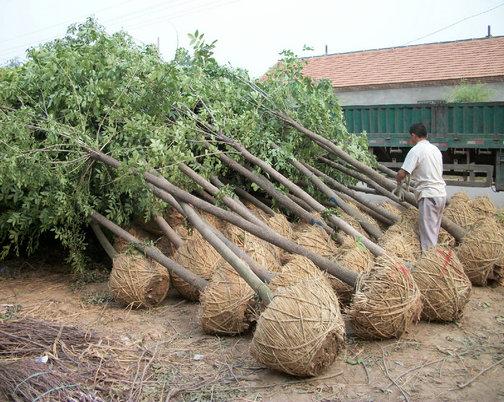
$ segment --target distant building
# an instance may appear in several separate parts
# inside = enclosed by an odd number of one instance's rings
[[[303,73],[315,79],[330,79],[342,105],[363,105],[406,104],[446,100],[455,86],[462,82],[471,83],[483,83],[491,92],[491,98],[487,101],[504,101],[504,36],[473,39],[351,52],[325,55],[305,58],[307,63]]]

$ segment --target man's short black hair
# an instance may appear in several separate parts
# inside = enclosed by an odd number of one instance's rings
[[[415,134],[419,137],[427,137],[427,132],[426,128],[423,123],[416,123],[410,126],[409,133],[411,134]]]

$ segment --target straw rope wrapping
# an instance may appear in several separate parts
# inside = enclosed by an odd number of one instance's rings
[[[260,317],[251,344],[251,354],[261,363],[272,369],[301,377],[316,376],[333,363],[339,353],[344,347],[344,323],[341,315],[337,298],[323,276],[307,280],[288,287],[279,288],[272,301]]]
[[[497,209],[493,202],[492,202],[488,196],[480,196],[470,200],[470,205],[473,209],[479,218],[482,219],[490,217],[495,216]]]
[[[502,237],[504,238],[504,209],[500,209],[496,211],[495,218],[499,228]],[[494,264],[502,271],[500,272],[504,272],[504,252],[501,258]],[[501,275],[503,276],[499,279],[499,283],[504,286],[504,275]]]
[[[400,216],[401,216],[403,209],[402,207],[395,206],[397,205],[389,201],[386,201],[382,203],[381,202],[380,206],[387,211],[395,215]]]
[[[283,214],[275,213],[275,215],[271,217],[268,217],[266,222],[272,229],[286,238],[291,239],[293,235],[293,230],[291,224]]]
[[[412,272],[415,281],[421,292],[423,305],[422,318],[431,321],[456,321],[462,317],[464,308],[469,300],[472,288],[470,280],[465,273],[462,265],[453,250],[438,246],[430,249],[422,254],[421,258],[417,262]]]
[[[203,331],[208,334],[235,335],[246,331],[255,320],[257,315],[255,311],[256,300],[254,291],[250,287],[223,258],[221,259],[209,283],[201,295],[200,299],[201,303],[200,320]]]
[[[191,236],[174,254],[173,259],[182,266],[198,276],[208,280],[212,277],[216,267],[221,258],[220,254],[204,239],[199,232],[194,231]],[[198,301],[200,296],[199,290],[194,286],[188,283],[178,276],[172,273],[172,283],[174,288],[185,298],[192,301]]]
[[[451,220],[458,225],[466,229],[468,229],[478,221],[480,217],[473,207],[472,207],[470,198],[464,193],[460,192],[455,194],[451,197],[449,201],[449,205],[443,210],[443,215]]]
[[[259,238],[232,224],[228,224],[226,227],[226,232],[229,239],[240,247],[255,261],[272,272],[280,272],[281,270],[280,258],[281,258],[277,248],[273,245]]]
[[[269,284],[269,287],[274,291],[278,290],[278,288],[291,286],[308,279],[313,279],[323,277],[325,276],[323,272],[315,266],[313,262],[304,256],[298,255],[292,255],[288,262],[282,267],[282,271],[273,278]]]
[[[347,312],[352,321],[354,332],[357,336],[367,339],[379,339],[398,338],[407,330],[412,323],[418,321],[422,307],[420,291],[416,285],[411,274],[401,261],[393,257],[385,255],[376,258],[374,267],[370,271],[363,274],[358,279],[353,301]]]
[[[109,282],[109,287],[115,299],[133,307],[152,307],[163,301],[168,291],[170,280],[169,275],[166,269],[155,261],[137,254],[119,254],[113,261],[113,268],[110,275]]]
[[[120,237],[116,237],[114,240],[114,247],[118,254],[124,253],[129,250],[135,250],[135,248],[127,241]],[[144,242],[151,240],[151,236],[144,230],[137,226],[133,226],[127,230],[127,232],[141,241]]]
[[[487,218],[477,224],[467,233],[457,251],[457,255],[464,267],[464,269],[472,284],[479,286],[486,286],[489,281],[497,281],[504,276],[502,268],[497,265],[504,257],[504,251],[503,234],[495,218]]]
[[[363,246],[359,244],[352,238],[348,237],[339,249],[339,254],[336,260],[345,267],[350,269],[358,273],[367,272],[373,268],[374,258],[371,252]],[[330,283],[337,295],[341,305],[347,305],[350,303],[354,293],[354,289],[337,278],[329,276]]]
[[[286,238],[290,240],[292,239],[294,232],[291,224],[284,215],[279,213],[275,213],[275,215],[266,219],[266,223],[276,232],[280,234]],[[288,257],[286,251],[274,245],[271,245],[273,251],[275,255],[281,263]]]
[[[294,232],[293,237],[293,241],[302,246],[326,258],[334,258],[337,252],[337,247],[329,235],[321,228],[315,225],[301,224]]]

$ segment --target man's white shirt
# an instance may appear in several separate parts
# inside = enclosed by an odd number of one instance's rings
[[[442,177],[443,169],[442,154],[438,148],[427,140],[421,140],[409,151],[401,168],[410,174],[412,180],[416,181],[417,185],[415,189],[416,199],[436,197],[446,197],[446,184]]]

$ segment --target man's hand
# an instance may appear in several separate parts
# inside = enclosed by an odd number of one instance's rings
[[[410,177],[408,173],[405,170],[401,169],[397,172],[396,177],[397,187],[394,189],[392,193],[402,201],[404,201],[405,195],[406,192],[409,191],[409,181]],[[406,177],[406,182],[405,187],[404,187],[402,182]]]

